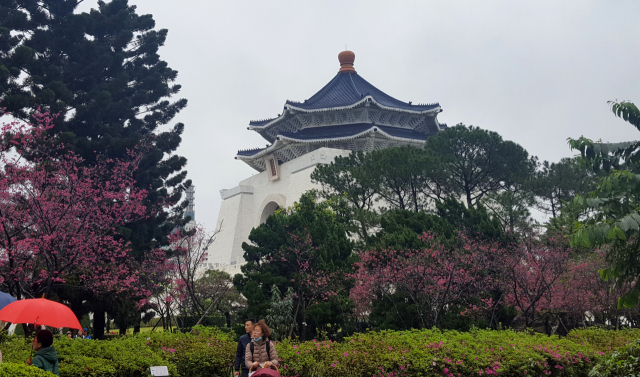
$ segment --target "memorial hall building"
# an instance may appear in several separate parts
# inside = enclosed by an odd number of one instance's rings
[[[313,96],[302,102],[287,101],[281,114],[273,118],[250,122],[248,129],[259,133],[268,143],[267,147],[239,151],[235,158],[255,169],[258,173],[241,181],[237,186],[219,191],[223,200],[217,222],[218,235],[205,262],[207,267],[226,271],[233,275],[240,272],[240,266],[244,264],[242,243],[247,241],[251,230],[261,224],[277,209],[292,206],[304,192],[319,187],[311,181],[310,176],[317,164],[328,164],[337,156],[345,156],[354,150],[370,151],[396,146],[422,146],[429,137],[447,126],[438,122],[437,116],[442,110],[439,104],[415,104],[398,100],[381,91],[358,74],[354,68],[355,54],[350,51],[343,51],[338,56],[340,67],[336,76]]]

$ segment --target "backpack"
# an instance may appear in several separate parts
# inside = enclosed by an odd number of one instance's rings
[[[266,349],[269,360],[271,360],[270,352],[270,348],[271,342],[269,339],[266,344]],[[255,342],[251,341],[250,348],[250,350],[252,355],[254,354],[255,346]]]

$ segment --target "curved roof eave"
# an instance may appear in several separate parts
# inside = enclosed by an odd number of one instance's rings
[[[384,105],[379,102],[371,95],[367,95],[360,100],[352,104],[338,107],[323,108],[315,109],[307,109],[296,107],[294,102],[287,102],[285,106],[286,108],[302,112],[309,113],[319,112],[326,111],[331,111],[351,109],[356,107],[368,101],[369,100],[377,106],[383,109],[392,111],[405,112],[413,114],[420,114],[437,113],[441,112],[441,108],[439,104],[434,107],[430,109],[420,110],[411,110],[402,108],[398,108]],[[268,123],[270,124],[274,122]]]
[[[306,144],[335,141],[341,141],[355,139],[370,133],[374,132],[388,139],[397,141],[413,143],[423,143],[427,140],[411,138],[405,138],[392,135],[382,130],[377,125],[373,125],[372,127],[356,134],[347,136],[317,139],[297,139],[280,135],[278,135],[278,140],[270,146],[259,151],[255,154],[251,155],[243,155],[237,154],[235,158],[242,160],[252,160],[266,156],[283,146],[284,142],[287,141]]]
[[[436,115],[442,111],[440,105],[436,105],[434,108],[425,110],[413,110],[401,109],[383,105],[378,102],[371,96],[365,96],[360,100],[350,105],[337,107],[314,109],[305,109],[294,106],[292,103],[288,102],[285,106],[285,110],[293,110],[305,113],[312,113],[330,111],[335,111],[351,109],[363,104],[369,100],[377,106],[383,109],[392,111],[403,112],[414,114],[425,114],[434,113]],[[263,124],[248,125],[250,130],[263,130],[277,123],[285,118],[287,114],[283,113],[283,114]]]
[[[263,157],[269,154],[273,151],[277,149],[279,149],[280,145],[284,143],[280,140],[276,140],[276,142],[269,146],[259,151],[255,154],[251,155],[243,155],[237,154],[236,157],[237,158],[241,160],[252,160],[258,158]]]
[[[392,140],[416,143],[417,142],[425,142],[426,139],[408,138],[401,137],[389,134],[376,125],[372,125],[371,127],[355,134],[337,137],[317,139],[298,139],[291,137],[281,135],[277,135],[280,140],[284,140],[302,143],[314,143],[332,141],[340,141],[356,139],[357,138],[373,132],[380,134],[388,139]]]

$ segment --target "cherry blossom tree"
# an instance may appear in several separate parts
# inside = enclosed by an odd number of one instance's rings
[[[183,319],[182,327],[190,327],[194,324],[198,325],[213,311],[222,312],[230,323],[230,301],[242,301],[232,283],[231,277],[228,273],[217,271],[207,271],[207,267],[204,262],[219,230],[208,232],[200,224],[191,230],[179,229],[174,230],[169,236],[171,258],[169,262],[171,267],[167,274],[170,282],[156,300],[157,312],[161,315],[173,316]],[[175,314],[180,313],[180,317]]]
[[[605,281],[599,272],[607,267],[606,258],[606,250],[596,249],[588,253],[579,256],[571,260],[567,271],[556,288],[553,305],[554,310],[562,313],[566,313],[570,320],[574,321],[573,326],[586,326],[590,324],[608,325],[618,329],[623,325],[634,327],[639,325],[637,308],[618,308],[618,299],[632,288],[636,281],[611,280]]]
[[[368,304],[375,299],[388,299],[393,301],[392,296],[400,291],[414,302],[422,328],[426,328],[439,325],[446,312],[456,307],[468,305],[468,299],[485,298],[493,280],[488,276],[490,244],[484,244],[473,241],[461,234],[459,238],[460,242],[453,247],[445,245],[435,240],[433,234],[425,233],[421,238],[428,246],[421,249],[398,250],[390,248],[369,250],[360,254],[360,261],[357,266],[355,287],[351,291],[351,296],[361,314],[369,309]],[[479,305],[483,302],[477,300]]]
[[[72,152],[65,150],[63,144],[47,136],[46,132],[51,126],[53,117],[46,113],[35,116],[32,124],[26,125],[15,122],[4,123],[1,129],[0,170],[0,281],[6,291],[20,299],[51,293],[53,287],[70,286],[87,290],[96,294],[128,292],[141,299],[150,295],[149,286],[141,285],[140,274],[153,275],[153,271],[162,267],[162,257],[153,253],[145,260],[136,263],[128,257],[129,244],[119,232],[119,227],[128,222],[143,218],[145,211],[143,203],[147,191],[135,188],[133,176],[140,156],[132,151],[128,160],[99,158],[97,163],[89,165]]]
[[[318,246],[314,246],[310,233],[305,233],[301,236],[289,232],[289,241],[284,247],[264,261],[264,264],[277,263],[281,266],[286,266],[292,277],[289,287],[293,289],[294,311],[291,318],[293,322],[289,328],[288,336],[291,337],[295,328],[295,320],[300,312],[303,316],[303,325],[306,320],[305,313],[314,305],[338,296],[338,291],[345,286],[345,275],[341,270],[329,268],[322,257],[324,255]]]
[[[556,306],[562,278],[568,271],[570,264],[571,248],[558,240],[552,239],[542,242],[533,237],[529,237],[525,242],[500,249],[499,259],[496,268],[499,272],[505,297],[506,303],[515,306],[520,312],[526,327],[530,326],[537,318],[539,311],[552,309]]]
[[[201,315],[206,309],[197,291],[197,280],[203,273],[203,263],[206,259],[209,247],[211,246],[215,239],[216,232],[208,233],[200,226],[190,231],[177,229],[172,232],[169,237],[170,248],[173,255],[172,262],[175,268],[174,270],[176,286],[178,289],[173,292],[181,305],[183,311]]]

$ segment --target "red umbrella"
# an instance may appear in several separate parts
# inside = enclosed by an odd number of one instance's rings
[[[82,328],[74,313],[66,306],[60,303],[42,298],[38,299],[28,299],[16,301],[4,307],[0,312],[0,321],[15,323],[23,323],[49,326],[55,328],[66,327],[76,329]]]

